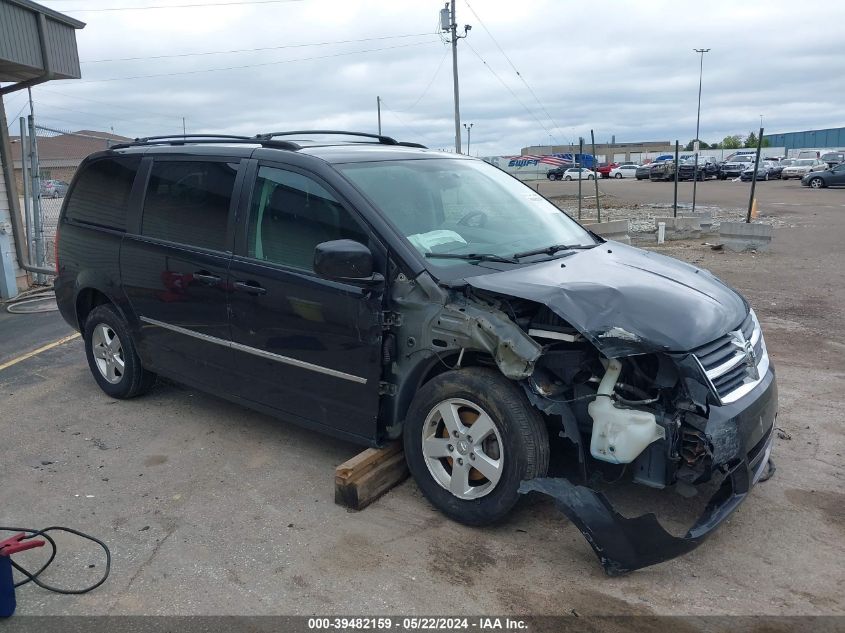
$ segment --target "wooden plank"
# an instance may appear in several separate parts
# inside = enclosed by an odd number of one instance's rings
[[[335,502],[354,510],[361,510],[400,483],[409,475],[401,445],[397,444],[381,449],[368,449],[336,468],[335,489]]]
[[[367,449],[356,455],[337,467],[335,473],[336,483],[343,483],[348,482],[370,471],[380,463],[402,450],[402,446],[400,442],[394,442],[379,449]]]

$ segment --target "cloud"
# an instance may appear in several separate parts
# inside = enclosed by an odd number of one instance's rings
[[[472,123],[472,154],[512,154],[526,145],[570,142],[594,129],[598,141],[689,140],[695,133],[699,61],[692,48],[711,47],[704,62],[700,137],[709,141],[758,128],[761,113],[767,130],[775,132],[839,126],[845,85],[839,78],[845,55],[837,46],[845,8],[835,3],[801,9],[791,2],[709,2],[705,4],[652,1],[648,3],[469,0],[483,26],[463,0],[458,0],[459,23],[474,27],[459,45],[462,120]],[[130,136],[181,132],[183,116],[189,130],[249,134],[270,130],[331,127],[376,130],[376,94],[384,98],[383,133],[441,148],[454,147],[451,58],[436,29],[440,3],[403,0],[307,0],[289,3],[134,11],[73,12],[88,25],[77,34],[84,79],[51,83],[33,89],[40,122],[63,129],[111,129]],[[51,9],[102,8],[165,4],[164,0],[43,0]],[[96,60],[310,44],[401,35],[408,37],[245,52],[92,63]],[[25,101],[23,93],[6,98],[7,115],[13,117]],[[483,27],[487,27],[508,56],[507,60]]]

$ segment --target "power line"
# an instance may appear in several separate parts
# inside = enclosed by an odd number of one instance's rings
[[[540,120],[524,103],[514,91],[502,79],[471,45],[467,40],[465,43],[468,47],[484,65],[508,91],[523,108],[538,124],[547,134],[553,138],[556,138],[554,136]]]
[[[446,49],[437,66],[433,75],[421,94],[412,105],[402,110],[398,110],[401,112],[406,112],[411,110],[416,107],[428,92],[435,80],[444,62],[450,51]]]
[[[466,5],[475,17],[516,74],[529,91],[555,129],[562,129],[560,125],[555,121],[522,74],[518,70],[510,58],[492,34],[483,21],[470,4],[468,0],[464,0]],[[554,138],[554,135],[549,134]]]
[[[59,92],[40,86],[36,89],[40,92],[45,92],[49,94],[53,94],[67,98],[80,100],[107,106],[143,113],[143,114],[156,116],[164,119],[179,118],[176,114],[167,114],[148,110],[144,110],[134,107],[106,102],[103,101]]]
[[[357,39],[329,41],[321,42],[296,44],[256,48],[210,51],[131,57],[89,60],[84,60],[79,63],[87,64],[144,60],[187,57],[248,52],[258,52],[272,50],[342,44],[416,37],[431,35],[431,33],[413,34],[372,37]]]
[[[358,54],[418,46],[433,43],[433,41],[429,41],[385,47],[367,49],[337,53],[327,55],[298,58],[253,64],[192,70],[167,73],[159,73],[144,75],[85,80],[80,80],[77,84],[97,83],[174,76],[180,76],[204,73],[246,69],[271,66],[301,61],[308,61],[333,58]]]
[[[306,0],[244,0],[240,1],[232,1],[217,3],[201,3],[174,5],[159,5],[120,7],[98,8],[88,8],[66,9],[62,11],[65,13],[96,12],[111,12],[124,11],[147,10],[169,9],[186,8],[204,8],[222,6],[256,5],[267,4],[282,4],[298,2],[302,2]]]

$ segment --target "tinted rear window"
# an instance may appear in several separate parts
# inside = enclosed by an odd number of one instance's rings
[[[129,197],[139,162],[137,157],[126,158],[106,159],[89,164],[79,176],[67,204],[66,217],[73,220],[126,231],[126,216]]]
[[[142,226],[143,235],[194,246],[216,250],[224,250],[229,208],[237,170],[237,163],[177,161],[156,161],[153,166],[145,197]]]

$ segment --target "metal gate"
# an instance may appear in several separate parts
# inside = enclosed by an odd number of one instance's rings
[[[106,149],[118,142],[114,139],[83,131],[73,132],[45,127],[34,124],[32,117],[20,117],[20,135],[16,140],[20,147],[15,153],[14,165],[20,199],[20,206],[31,263],[38,268],[52,268],[55,264],[54,248],[58,218],[71,180],[82,160],[89,154]],[[36,282],[45,282],[46,276],[36,273]]]

